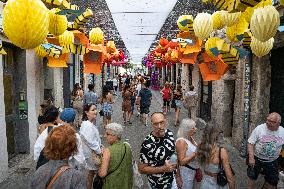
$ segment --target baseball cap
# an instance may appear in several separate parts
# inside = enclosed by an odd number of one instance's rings
[[[60,115],[60,119],[65,122],[68,123],[72,123],[74,121],[76,113],[75,112],[73,108],[64,108]]]

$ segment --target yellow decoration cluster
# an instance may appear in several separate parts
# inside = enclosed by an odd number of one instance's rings
[[[194,21],[193,26],[194,32],[196,36],[203,40],[209,37],[209,36],[213,30],[213,21],[210,14],[206,13],[199,13],[196,17]]]
[[[97,28],[93,28],[90,32],[89,35],[89,37],[91,43],[96,45],[101,44],[104,42],[104,36],[103,32],[100,28],[96,27]]]
[[[59,43],[62,47],[63,46],[69,45],[74,43],[74,36],[73,32],[69,31],[66,30],[62,35],[59,35],[58,40],[59,38]]]
[[[219,30],[223,28],[224,26],[224,25],[221,18],[221,12],[219,11],[217,11],[213,13],[212,16],[213,23],[213,27],[215,30]]]
[[[229,40],[233,42],[237,42],[240,40],[236,37],[239,35],[245,34],[244,33],[247,29],[248,31],[249,23],[245,20],[244,16],[241,16],[236,23],[232,26],[226,28],[226,34]]]
[[[45,6],[41,0],[9,0],[4,8],[3,13],[3,26],[4,32],[11,42],[17,46],[23,49],[29,49],[34,48],[40,45],[44,40],[48,32],[49,19],[48,14],[49,14],[48,10]]]
[[[59,9],[53,9],[50,11],[49,18],[49,31],[50,33],[55,35],[56,36],[63,34],[67,28],[67,17],[65,15],[61,15],[55,14],[61,10]]]

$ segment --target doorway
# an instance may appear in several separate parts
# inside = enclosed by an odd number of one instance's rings
[[[281,115],[282,119],[282,121],[281,125],[283,125],[284,121],[284,62],[283,64],[284,56],[284,46],[280,48],[276,49],[271,52],[270,65],[271,63],[271,80],[270,99],[270,112],[277,112]]]

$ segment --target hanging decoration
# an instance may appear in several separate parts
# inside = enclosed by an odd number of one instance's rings
[[[48,57],[48,62],[47,66],[49,67],[60,68],[68,67],[67,64],[67,62],[69,58],[69,54],[63,54],[57,58],[52,57]]]
[[[193,26],[194,32],[196,36],[203,40],[209,37],[209,36],[213,30],[213,22],[210,14],[206,13],[199,13],[196,17],[194,21]]]
[[[251,42],[250,46],[252,51],[256,56],[261,57],[267,55],[273,47],[274,39],[275,38],[272,38],[265,42],[262,42],[257,39],[254,37],[253,36]]]
[[[218,57],[217,58],[213,58],[208,55],[205,54],[207,53],[202,53],[203,57],[204,63],[199,64],[199,66],[200,72],[204,81],[212,81],[221,79],[222,76],[226,73],[228,69],[228,65],[222,61],[223,60]]]
[[[264,42],[268,40],[275,35],[280,24],[280,18],[279,13],[275,8],[274,6],[264,6],[266,7],[256,9],[253,14],[251,19],[250,26],[251,31],[253,36],[257,39],[262,42]]]
[[[179,17],[177,21],[177,23],[179,30],[184,31],[194,32],[193,31],[193,16],[191,15],[183,15]]]
[[[103,32],[100,28],[96,27],[98,28],[94,28],[90,31],[89,36],[89,38],[91,43],[96,45],[101,44],[103,44],[104,40],[104,36]]]
[[[241,12],[230,13],[227,11],[222,11],[220,12],[222,23],[223,21],[223,24],[229,27],[233,25],[237,22],[241,15]]]
[[[61,10],[57,8],[54,8],[53,10],[52,8],[49,14],[49,31],[50,33],[55,35],[56,36],[63,34],[66,31],[67,27],[67,17],[64,15],[60,15],[56,14]]]
[[[245,19],[244,16],[240,16],[240,17],[237,22],[233,25],[229,27],[226,28],[226,34],[229,40],[233,42],[238,42],[242,40],[242,38],[238,38],[237,36],[244,34],[245,31],[248,30],[249,24]]]
[[[91,9],[86,9],[86,11],[84,12],[76,18],[72,24],[68,24],[68,28],[70,29],[74,29],[76,30],[80,28],[81,27],[82,27],[87,23],[88,19],[89,18],[94,15],[93,14],[93,13]]]
[[[12,43],[19,47],[23,49],[29,49],[34,48],[38,46],[43,42],[45,38],[48,33],[48,27],[49,23],[48,10],[45,6],[41,0],[32,0],[34,1],[26,0],[9,0],[6,4],[3,10],[3,22],[2,22],[5,35],[7,36]]]
[[[70,45],[74,43],[74,36],[73,32],[69,31],[65,31],[62,35],[59,35],[58,40],[59,40],[59,44],[62,46]]]
[[[213,23],[213,27],[215,30],[219,30],[223,28],[224,26],[223,22],[221,18],[221,12],[219,11],[217,11],[213,13],[212,16]]]

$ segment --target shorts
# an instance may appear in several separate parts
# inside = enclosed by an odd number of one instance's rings
[[[170,100],[164,99],[163,100],[163,106],[170,106]]]
[[[278,162],[279,161],[275,160],[271,162],[267,162],[261,161],[261,159],[255,156],[255,165],[256,166],[252,167],[248,165],[247,172],[247,176],[252,180],[257,180],[259,173],[263,173],[265,181],[271,185],[276,186],[277,186],[279,179],[278,166]]]
[[[175,100],[176,108],[181,108],[182,106],[182,101],[180,100]]]
[[[143,114],[147,114],[151,111],[149,111],[149,106],[144,106],[146,107],[141,106],[140,109],[140,113]]]

